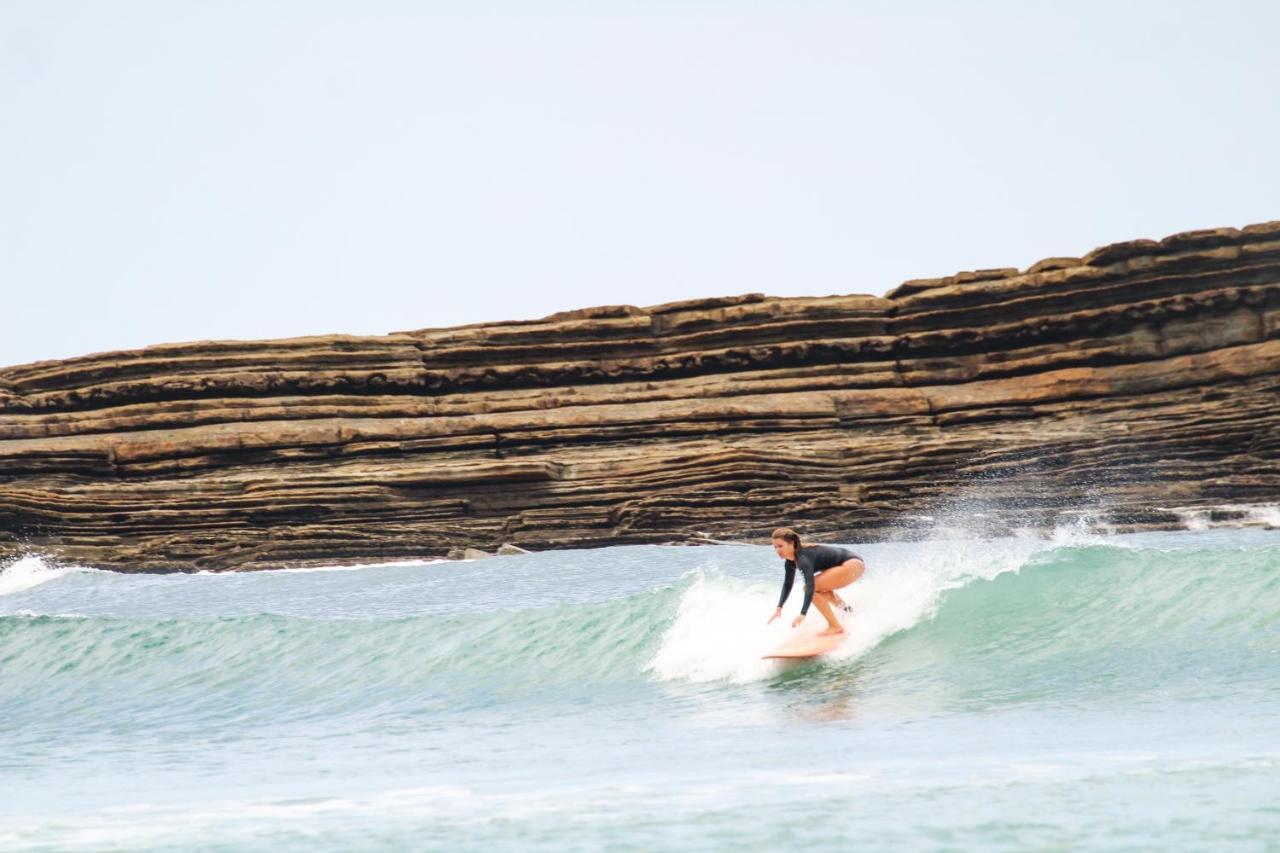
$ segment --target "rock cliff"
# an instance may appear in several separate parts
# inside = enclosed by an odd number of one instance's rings
[[[530,549],[762,536],[781,522],[841,542],[914,534],[953,514],[988,529],[1048,528],[1083,513],[1121,529],[1176,525],[1186,508],[1275,501],[1280,490],[1280,221],[1114,244],[1077,258],[1050,258],[1026,269],[993,269],[905,283],[884,297],[773,298],[757,294],[658,305],[598,307],[527,321],[408,331],[377,337],[331,336],[265,341],[166,345],[0,369],[0,558],[30,550],[89,565],[133,571],[259,568],[442,555],[453,547],[513,543]]]

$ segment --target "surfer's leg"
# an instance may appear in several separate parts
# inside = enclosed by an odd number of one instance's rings
[[[815,595],[824,592],[828,594],[835,606],[847,611],[848,607],[844,601],[834,590],[850,585],[861,577],[865,569],[865,565],[860,558],[853,558],[838,566],[818,574],[815,580]]]
[[[864,569],[863,562],[859,559],[853,558],[843,563],[821,572],[815,576],[815,592],[830,592],[848,586],[862,576]]]
[[[819,633],[819,636],[841,633],[843,632],[843,628],[835,617],[831,608],[830,597],[828,594],[820,594],[815,592],[812,602],[827,621],[828,627]]]
[[[852,608],[834,591],[827,591],[823,592],[815,591],[815,597],[820,596],[825,596],[827,601],[831,604],[834,609],[846,612],[852,612]]]

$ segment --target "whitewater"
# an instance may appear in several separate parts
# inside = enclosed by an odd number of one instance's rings
[[[783,620],[766,627],[780,587],[781,563],[767,546],[620,547],[485,559],[253,573],[123,574],[25,559],[0,570],[0,850],[691,849],[1271,849],[1280,825],[1280,530],[1217,530],[1105,536],[1066,530],[1053,537],[963,538],[847,545],[865,556],[867,575],[847,591],[849,639],[837,653],[815,662],[763,661],[760,656],[786,639],[800,596],[794,592]]]

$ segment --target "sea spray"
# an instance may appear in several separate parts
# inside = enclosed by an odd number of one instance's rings
[[[695,682],[722,680],[744,682],[764,677],[774,670],[771,664],[761,659],[767,651],[784,641],[789,618],[765,625],[777,589],[768,583],[746,581],[700,570],[686,578],[687,587],[681,596],[673,622],[663,635],[661,646],[645,668],[661,679],[683,678]]]
[[[783,616],[770,625],[765,624],[776,604],[782,574],[780,566],[774,581],[748,582],[701,570],[690,575],[673,622],[647,669],[662,679],[684,679],[694,682],[721,680],[741,683],[774,676],[791,665],[760,658],[793,635],[791,624],[804,598],[803,582],[797,582]],[[985,540],[933,541],[880,546],[861,579],[840,593],[855,610],[839,616],[850,637],[826,659],[836,661],[860,656],[887,637],[932,616],[943,592],[977,579],[988,579],[1004,572],[1017,571],[1031,555],[1050,546],[1041,539],[1012,539],[993,544]],[[812,606],[806,620],[822,624],[823,616]]]
[[[54,580],[72,572],[90,570],[75,566],[51,566],[37,556],[27,556],[16,561],[0,570],[0,596],[21,592]]]

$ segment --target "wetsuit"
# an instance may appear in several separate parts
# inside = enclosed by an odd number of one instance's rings
[[[825,545],[802,545],[797,551],[797,559],[784,561],[785,576],[778,607],[782,607],[792,590],[797,563],[804,576],[805,586],[805,597],[800,613],[806,615],[813,597],[815,586],[815,575],[821,572],[839,565],[850,559],[862,559],[857,555],[845,548]]]

